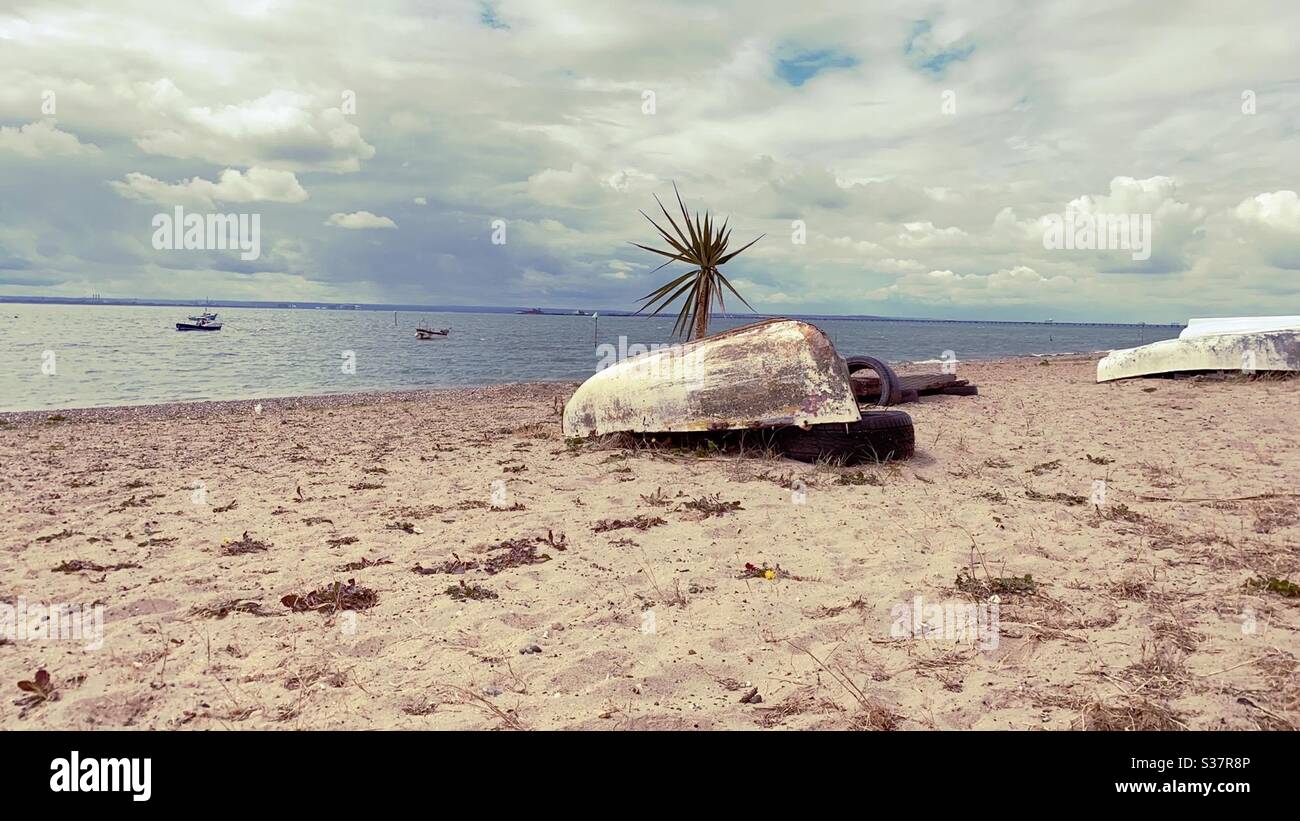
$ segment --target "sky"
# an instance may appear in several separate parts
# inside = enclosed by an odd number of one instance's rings
[[[0,1],[0,295],[328,301],[630,309],[677,270],[629,243],[657,240],[640,210],[658,216],[655,195],[672,205],[674,182],[688,206],[729,218],[735,245],[764,237],[722,270],[755,308],[765,313],[862,314],[980,319],[1181,321],[1193,316],[1300,313],[1300,7],[1294,3],[1120,2],[632,2],[628,0],[373,0]],[[258,258],[229,249],[157,248],[155,219],[182,212],[258,215]],[[1147,255],[1125,249],[1044,247],[1045,226],[1066,215],[1122,215],[1151,224]]]

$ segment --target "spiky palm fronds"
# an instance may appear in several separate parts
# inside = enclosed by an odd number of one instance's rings
[[[654,305],[653,316],[681,297],[685,297],[674,327],[674,335],[688,330],[695,339],[707,335],[709,315],[714,304],[724,311],[723,288],[727,289],[752,310],[752,306],[740,295],[718,268],[757,242],[763,235],[735,251],[727,252],[731,232],[726,221],[719,227],[708,212],[690,217],[674,182],[674,190],[686,230],[682,230],[656,195],[655,199],[673,231],[667,231],[646,214],[641,212],[673,250],[668,251],[633,242],[635,246],[668,258],[656,271],[673,262],[685,262],[693,266],[693,270],[679,276],[642,298],[643,305],[638,313]]]

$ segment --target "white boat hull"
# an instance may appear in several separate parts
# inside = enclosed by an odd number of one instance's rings
[[[813,325],[792,320],[767,320],[687,343],[670,346],[622,360],[598,372],[579,387],[564,409],[563,430],[567,438],[621,432],[718,431],[838,422],[858,422],[861,418],[845,364],[826,335]]]
[[[1268,332],[1196,334],[1157,342],[1135,348],[1113,351],[1097,363],[1097,382],[1149,375],[1190,371],[1300,371],[1300,330],[1278,330]]]
[[[1242,334],[1281,331],[1300,331],[1300,316],[1272,316],[1265,317],[1194,318],[1189,320],[1188,324],[1178,337],[1184,339],[1229,333]]]

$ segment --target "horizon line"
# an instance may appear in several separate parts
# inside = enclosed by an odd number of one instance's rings
[[[622,309],[595,309],[564,307],[538,307],[503,305],[478,305],[402,303],[333,302],[310,300],[288,300],[190,299],[139,297],[106,297],[98,295],[76,297],[68,296],[0,295],[0,303],[20,304],[127,305],[150,307],[196,306],[201,307],[228,307],[270,309],[330,309],[378,311],[449,310],[453,312],[485,311],[491,313],[541,310],[542,314],[568,316],[602,314],[608,316],[649,318],[655,315]],[[870,314],[780,313],[754,311],[750,314],[725,311],[709,313],[711,317],[738,318],[751,315],[757,318],[789,317],[795,319],[834,319],[865,321],[1052,325],[1186,327],[1186,322],[1170,322],[1081,320],[967,319],[915,316],[890,316]]]

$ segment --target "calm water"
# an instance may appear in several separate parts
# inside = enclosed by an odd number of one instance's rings
[[[527,381],[582,380],[594,373],[599,362],[594,343],[650,344],[671,342],[672,318],[552,316],[477,313],[400,313],[395,327],[392,312],[278,309],[217,309],[225,328],[214,333],[176,332],[173,324],[198,310],[169,307],[4,304],[0,306],[0,410],[9,411],[439,387]],[[867,354],[890,361],[938,359],[948,349],[960,360],[1044,353],[1083,352],[1131,346],[1177,335],[1178,328],[968,324],[838,320],[817,320],[842,355]],[[448,339],[416,341],[413,330],[420,321],[452,330]],[[723,330],[749,321],[718,319],[711,327]],[[344,352],[355,353],[355,373],[346,372]]]

